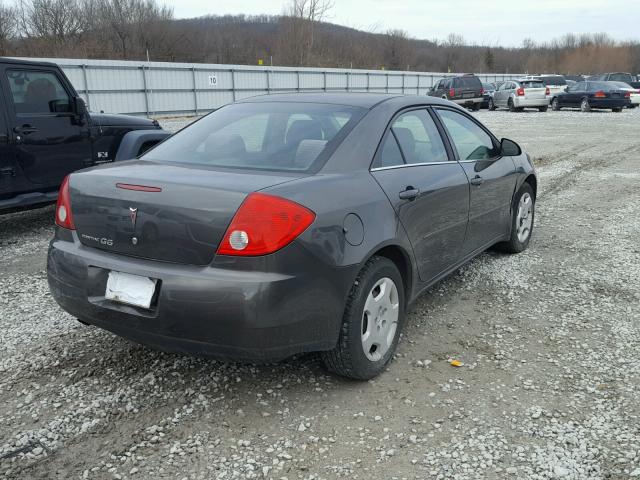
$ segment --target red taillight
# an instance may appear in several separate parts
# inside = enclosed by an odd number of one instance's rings
[[[58,226],[71,230],[75,230],[75,226],[72,215],[69,188],[69,176],[67,175],[62,182],[58,196],[55,213],[55,221]]]
[[[607,96],[605,92],[603,91],[597,91],[594,95],[595,98],[605,98]]]
[[[626,92],[624,95],[625,98],[630,98],[631,96],[631,92]]]
[[[546,87],[545,91],[545,95],[549,96],[550,95],[550,91],[549,87]]]
[[[523,96],[525,95],[525,91],[523,87],[519,87],[516,92],[517,96]]]
[[[216,252],[221,255],[248,256],[257,256],[270,254],[288,245],[311,225],[315,219],[315,213],[303,206],[290,200],[262,193],[252,193],[244,201],[233,218]]]
[[[455,96],[455,90],[454,88],[450,88],[449,91],[449,96],[450,98]]]
[[[481,88],[480,91],[480,95],[483,95],[485,92],[484,88]]]

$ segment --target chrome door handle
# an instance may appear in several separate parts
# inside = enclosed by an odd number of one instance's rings
[[[403,191],[399,192],[399,198],[403,200],[414,200],[420,194],[420,190],[410,186],[409,186]]]
[[[473,185],[478,186],[484,183],[484,179],[481,177],[477,175],[469,181]]]

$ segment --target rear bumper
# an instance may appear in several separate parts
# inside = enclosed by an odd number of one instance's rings
[[[73,236],[73,242],[58,236],[50,243],[47,270],[50,289],[54,298],[63,309],[79,319],[134,341],[160,350],[206,356],[228,360],[255,361],[259,362],[280,360],[297,353],[331,349],[337,342],[347,291],[357,267],[329,268],[325,270],[313,265],[295,243],[288,246],[287,258],[295,265],[299,272],[271,273],[257,267],[275,263],[270,259],[243,259],[245,263],[226,257],[228,265],[221,264],[204,267],[171,264],[122,256],[83,246],[72,233],[65,231],[64,235]],[[156,296],[150,311],[106,300],[104,296],[108,274],[112,270],[159,279]],[[253,267],[246,261],[254,261]]]
[[[454,99],[453,102],[459,105],[466,106],[482,103],[485,99],[482,97],[473,97],[475,98]]]
[[[529,99],[522,97],[518,97],[513,97],[514,106],[517,108],[537,108],[544,107],[549,105],[549,101],[548,97],[536,99]]]
[[[619,98],[621,99],[611,99],[607,98],[603,99],[591,98],[589,101],[591,108],[596,109],[604,109],[621,108],[625,108],[631,105],[629,99]]]

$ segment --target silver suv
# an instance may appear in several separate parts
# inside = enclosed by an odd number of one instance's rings
[[[525,110],[523,108],[536,108],[542,112],[547,111],[549,103],[549,88],[545,86],[541,80],[527,79],[505,81],[494,93],[489,100],[489,110],[495,110],[498,108],[507,108],[512,112]]]

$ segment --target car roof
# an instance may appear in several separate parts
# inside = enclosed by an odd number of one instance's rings
[[[400,106],[418,104],[428,104],[441,105],[450,103],[439,98],[422,95],[385,94],[377,93],[343,92],[318,92],[316,93],[281,93],[260,95],[240,100],[236,103],[256,103],[271,102],[294,103],[310,103],[342,105],[370,109],[381,103],[392,101]]]
[[[50,62],[38,62],[20,59],[8,57],[0,57],[0,64],[12,64],[16,65],[35,66],[58,67],[58,65],[54,63]]]

